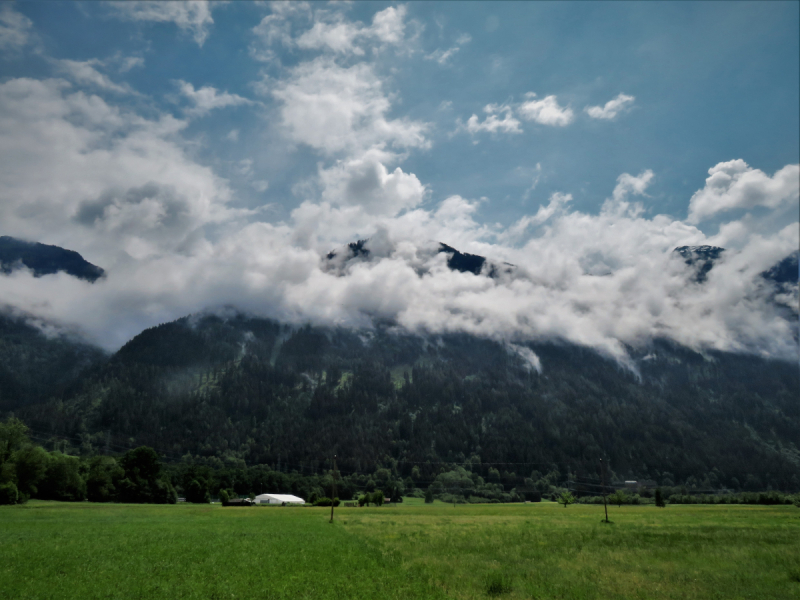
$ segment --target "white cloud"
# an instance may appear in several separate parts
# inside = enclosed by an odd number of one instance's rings
[[[231,196],[226,184],[209,170],[191,161],[172,139],[187,124],[165,114],[156,120],[148,120],[110,105],[100,97],[72,91],[70,85],[62,80],[12,79],[0,85],[0,160],[5,166],[0,175],[0,220],[13,235],[62,245],[103,257],[107,264],[129,257],[141,257],[174,252],[189,242],[194,232],[205,224],[225,222],[236,214],[225,206]]]
[[[406,40],[405,36],[407,7],[403,5],[387,8],[375,14],[370,25],[348,20],[342,12],[328,8],[312,10],[311,5],[304,3],[272,3],[272,13],[264,18],[253,30],[258,42],[251,46],[251,55],[260,60],[271,61],[277,58],[270,46],[279,43],[288,48],[295,47],[305,50],[325,50],[335,54],[363,56],[367,47],[401,46]],[[312,26],[296,36],[292,35],[293,29],[299,29],[308,19],[313,21]]]
[[[283,220],[259,222],[267,209],[234,209],[229,184],[185,152],[181,133],[189,123],[164,114],[148,119],[60,80],[9,79],[0,86],[0,221],[11,235],[72,248],[108,270],[108,277],[94,286],[61,274],[37,278],[22,270],[2,279],[0,303],[60,325],[75,327],[91,339],[115,348],[145,327],[190,313],[226,305],[261,315],[301,322],[368,326],[373,318],[391,319],[409,330],[425,332],[463,331],[494,338],[520,348],[529,340],[563,340],[593,348],[635,369],[628,350],[664,337],[694,348],[750,352],[796,360],[796,322],[784,318],[771,290],[759,274],[798,248],[797,165],[788,165],[771,177],[736,160],[712,168],[705,186],[692,197],[688,222],[661,215],[649,217],[631,198],[644,196],[655,175],[650,171],[621,175],[598,215],[571,209],[569,192],[552,193],[547,203],[507,228],[478,221],[480,201],[461,197],[434,198],[418,176],[395,165],[403,152],[427,147],[424,123],[389,117],[391,104],[381,79],[370,64],[339,65],[330,57],[320,57],[287,70],[285,80],[270,81],[269,90],[279,102],[276,115],[289,141],[315,149],[323,159],[306,188],[305,200]],[[437,242],[516,267],[494,278],[449,270]],[[693,280],[690,267],[672,253],[675,246],[725,243],[728,250],[702,285]],[[723,215],[731,209],[785,211],[780,226],[749,213],[723,224],[712,237],[693,224],[702,217]],[[474,120],[475,131],[513,132],[521,127],[510,107],[489,105],[485,121]],[[326,252],[359,238],[369,238],[370,260],[328,262]],[[257,190],[269,185],[255,170],[255,156],[227,164]],[[213,107],[224,96],[213,88],[196,106]],[[797,287],[781,291],[784,305],[797,298]],[[523,352],[533,369],[537,358]]]
[[[257,191],[261,193],[265,192],[269,187],[269,182],[265,180],[255,180],[251,182],[252,187]]]
[[[145,63],[144,58],[140,57],[132,56],[127,57],[121,58],[119,60],[120,63],[119,70],[122,74],[123,73],[127,72],[134,68],[144,67]]]
[[[180,88],[181,93],[195,105],[186,112],[191,115],[202,116],[206,115],[215,109],[233,106],[249,105],[253,103],[250,99],[226,92],[219,92],[216,88],[209,86],[205,86],[195,90],[192,84],[181,80],[177,82]]]
[[[429,54],[425,55],[425,60],[432,60],[436,61],[439,65],[446,65],[449,61],[460,49],[457,45],[446,50],[442,49],[438,49]]]
[[[513,116],[511,107],[504,105],[501,106],[490,104],[483,108],[488,116],[481,122],[476,114],[471,115],[466,124],[457,121],[458,129],[464,129],[472,134],[483,132],[495,133],[499,132],[508,133],[522,133],[519,121]]]
[[[239,138],[239,129],[233,129],[226,134],[226,139],[233,142],[237,142]]]
[[[304,49],[319,49],[326,48],[337,53],[351,53],[359,55],[363,55],[365,51],[354,43],[357,37],[361,35],[362,30],[355,24],[347,21],[341,21],[333,23],[316,22],[311,29],[304,32],[296,41],[297,46]]]
[[[326,56],[301,64],[290,71],[288,78],[269,86],[269,92],[281,102],[280,115],[285,130],[291,140],[308,145],[329,155],[344,152],[357,156],[373,146],[391,146],[397,148],[427,147],[428,143],[425,137],[426,124],[408,119],[387,119],[391,103],[384,92],[382,82],[368,63],[361,63],[348,67],[342,67]]]
[[[359,158],[341,162],[331,168],[321,172],[320,177],[324,187],[322,199],[334,205],[351,206],[358,206],[371,215],[384,215],[393,216],[405,209],[410,209],[419,205],[424,198],[425,188],[414,174],[405,173],[398,167],[391,173],[380,160],[380,153],[372,152]]]
[[[180,2],[168,2],[137,0],[128,0],[123,2],[112,2],[108,3],[119,17],[134,21],[173,22],[182,30],[191,33],[195,41],[199,46],[203,45],[209,34],[209,28],[214,23],[211,10],[212,3],[202,0],[187,0]]]
[[[464,45],[470,42],[472,38],[467,34],[462,34],[456,41],[457,44],[447,49],[438,49],[423,57],[427,60],[433,60],[442,66],[446,65],[449,61],[460,49]]]
[[[620,112],[629,110],[636,97],[621,93],[603,106],[596,106],[586,107],[585,110],[589,116],[595,119],[613,120]]]
[[[551,195],[550,200],[547,206],[541,205],[535,215],[527,215],[521,218],[507,229],[498,235],[499,239],[504,242],[509,242],[513,243],[520,239],[527,233],[530,228],[534,228],[542,225],[549,220],[555,215],[562,212],[566,207],[568,203],[572,201],[572,195],[556,192]]]
[[[654,173],[649,169],[644,171],[638,176],[633,176],[625,172],[617,178],[617,184],[614,189],[612,195],[613,200],[618,202],[626,199],[628,195],[643,195],[646,189],[654,177]]]
[[[704,187],[692,196],[689,206],[689,222],[697,223],[721,213],[737,209],[752,209],[758,207],[776,209],[784,205],[791,205],[796,208],[799,195],[800,179],[800,165],[788,165],[779,170],[771,177],[759,169],[753,169],[744,161],[739,159],[717,164],[708,171],[709,176]]]
[[[574,114],[571,108],[567,107],[562,107],[558,104],[556,95],[550,95],[540,100],[534,100],[537,94],[529,93],[527,95],[530,99],[520,105],[517,111],[521,117],[527,120],[536,122],[540,124],[554,126],[565,126],[571,123],[574,119]]]
[[[96,67],[105,65],[98,59],[93,59],[85,61],[77,61],[65,59],[59,60],[53,60],[53,63],[59,71],[63,73],[77,83],[94,87],[121,94],[135,94],[134,90],[126,83],[120,84],[115,83],[106,75],[98,71]]]
[[[32,21],[21,13],[15,11],[11,3],[4,3],[0,11],[0,50],[8,51],[17,50],[26,45],[29,39],[32,26]]]

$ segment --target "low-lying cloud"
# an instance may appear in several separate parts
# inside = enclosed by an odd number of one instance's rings
[[[36,278],[24,269],[0,277],[0,306],[79,333],[112,350],[144,328],[194,312],[225,307],[293,322],[369,327],[375,319],[392,320],[407,331],[467,332],[501,341],[538,371],[542,365],[523,347],[526,341],[563,340],[595,349],[635,369],[628,351],[662,337],[699,350],[715,349],[797,360],[797,329],[797,284],[777,289],[760,275],[798,248],[798,165],[788,165],[770,175],[737,159],[709,166],[709,177],[687,201],[686,218],[655,214],[648,210],[648,189],[659,176],[657,172],[622,173],[607,183],[610,194],[596,214],[572,209],[570,188],[552,194],[527,215],[508,225],[480,221],[480,204],[491,201],[433,191],[403,164],[408,153],[432,151],[430,124],[396,114],[399,99],[386,90],[386,79],[363,57],[400,44],[409,29],[403,7],[379,12],[369,25],[353,24],[300,3],[277,5],[253,32],[264,45],[281,43],[315,55],[261,77],[252,87],[271,107],[211,88],[179,84],[192,105],[181,118],[151,110],[147,118],[114,102],[122,95],[98,78],[92,94],[59,77],[9,79],[0,84],[0,217],[4,234],[75,249],[108,273],[94,285],[62,273]],[[288,215],[268,221],[265,210],[241,208],[228,181],[195,159],[183,136],[190,121],[218,108],[237,105],[261,113],[288,148],[303,147],[319,160],[313,173],[296,182],[298,201]],[[489,105],[482,121],[476,114],[460,127],[470,132],[516,133],[521,129],[519,118],[550,126],[567,126],[576,115],[553,96],[529,97],[520,106]],[[132,2],[130,8],[114,9],[134,20],[172,20],[202,43],[213,20],[200,5],[184,12]],[[498,269],[495,277],[451,270],[438,242],[513,268]],[[702,283],[674,248],[689,245],[723,245],[726,250]],[[257,189],[273,191],[248,159],[237,163]],[[364,253],[347,261],[341,246],[365,238]],[[607,116],[631,103],[622,97],[602,108]],[[236,143],[239,130],[232,130],[226,143]]]

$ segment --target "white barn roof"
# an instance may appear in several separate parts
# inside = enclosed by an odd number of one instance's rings
[[[255,501],[260,504],[281,504],[285,503],[290,504],[304,504],[305,500],[296,496],[287,494],[263,494],[256,496]]]

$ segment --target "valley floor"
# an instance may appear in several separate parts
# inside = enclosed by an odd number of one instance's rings
[[[335,524],[328,524],[329,509],[289,507],[224,508],[218,505],[110,505],[32,501],[22,506],[0,507],[0,599],[9,598],[163,598],[320,599],[379,598],[383,600],[424,598],[593,599],[621,598],[710,599],[783,599],[800,597],[800,510],[793,506],[638,506],[608,507],[612,524],[601,523],[603,507],[546,503],[506,505],[426,505],[416,502],[378,508],[337,508]]]

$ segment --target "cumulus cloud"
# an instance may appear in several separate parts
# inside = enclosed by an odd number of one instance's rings
[[[145,327],[194,312],[228,306],[250,313],[292,321],[369,327],[376,318],[392,320],[406,330],[433,333],[463,331],[500,340],[537,370],[543,367],[525,342],[561,339],[595,349],[635,370],[630,350],[664,337],[694,348],[756,353],[797,360],[797,323],[782,316],[797,294],[797,285],[781,291],[783,306],[760,274],[799,247],[797,213],[778,225],[765,222],[759,212],[797,207],[798,167],[790,164],[771,177],[739,160],[714,166],[704,187],[691,198],[687,221],[663,215],[648,216],[641,203],[656,178],[652,171],[620,174],[596,215],[572,209],[570,189],[554,193],[536,211],[507,226],[483,223],[478,216],[482,200],[453,195],[435,196],[415,174],[399,166],[407,152],[430,148],[426,123],[390,115],[395,101],[373,63],[362,62],[356,49],[337,51],[323,35],[318,43],[325,54],[300,62],[261,82],[258,92],[277,102],[269,116],[288,143],[306,147],[320,161],[311,175],[295,182],[304,189],[301,202],[287,217],[264,223],[262,210],[236,209],[229,184],[185,151],[187,120],[152,112],[146,117],[59,79],[10,79],[0,84],[0,216],[7,234],[77,249],[109,275],[94,285],[60,274],[36,278],[24,269],[2,277],[0,303],[54,324],[76,329],[92,340],[114,349]],[[549,125],[566,126],[575,116],[552,95],[540,100],[531,95],[522,105],[488,105],[482,121],[475,115],[459,127],[471,133],[519,133],[522,118]],[[720,243],[729,248],[701,284],[689,268],[673,251],[676,246]],[[450,270],[438,242],[512,266],[492,277]],[[250,102],[238,96],[181,82],[181,89],[198,113]],[[362,28],[372,30],[373,44],[392,44],[403,37],[404,12],[389,8]],[[308,32],[323,18],[302,4],[273,9],[297,12],[266,24],[264,36],[292,35],[284,24],[308,17]],[[255,171],[253,158],[240,158],[229,165],[256,191],[269,185]],[[366,237],[369,256],[351,260],[341,251],[332,263],[327,252]],[[698,225],[710,215],[723,220],[734,208],[740,212],[709,235]],[[366,48],[360,33],[351,46]]]
[[[254,104],[251,100],[238,95],[225,92],[219,92],[216,88],[209,86],[205,86],[196,90],[192,84],[182,80],[176,82],[179,86],[181,94],[187,98],[193,105],[187,112],[189,115],[202,116],[206,115],[215,109],[236,106]]]
[[[635,97],[621,93],[603,106],[587,106],[585,110],[589,116],[595,119],[612,120],[621,112],[629,110],[635,100]]]
[[[457,120],[457,125],[459,130],[463,129],[472,134],[483,132],[494,133],[502,132],[505,133],[522,133],[520,122],[513,115],[511,107],[504,105],[499,105],[490,104],[484,107],[484,111],[487,115],[482,122],[475,113],[470,117],[465,124]]]
[[[540,100],[536,100],[536,93],[529,93],[525,95],[530,99],[519,106],[518,112],[521,117],[529,121],[533,121],[540,124],[552,126],[565,126],[570,124],[574,119],[574,114],[571,108],[559,106],[556,95],[549,95]]]
[[[391,104],[383,89],[383,83],[369,63],[360,63],[347,67],[341,66],[327,56],[298,64],[291,70],[287,78],[261,88],[281,102],[280,118],[288,138],[297,143],[305,144],[328,155],[345,152],[357,155],[374,146],[387,146],[399,149],[429,146],[425,136],[426,124],[408,119],[391,119],[387,117]]]
[[[262,61],[272,61],[276,58],[271,46],[278,43],[286,47],[329,52],[338,55],[348,55],[363,56],[368,48],[379,48],[389,46],[399,46],[406,41],[406,5],[389,7],[374,14],[371,25],[366,25],[361,22],[348,20],[342,11],[328,8],[312,10],[311,4],[303,3],[286,3],[276,2],[271,4],[271,12],[253,30],[257,40],[251,47],[251,55]],[[311,22],[311,28],[303,29],[307,22]]]
[[[800,165],[788,165],[779,170],[771,177],[762,171],[751,167],[743,160],[739,159],[721,163],[711,168],[704,187],[692,196],[689,206],[689,222],[697,223],[720,213],[738,209],[752,209],[758,207],[774,209],[787,205],[791,205],[796,208],[799,195],[800,179]]]
[[[403,210],[417,207],[423,200],[425,188],[414,174],[405,173],[398,167],[391,173],[380,160],[380,156],[375,153],[369,153],[363,157],[341,162],[335,166],[322,172],[321,177],[324,188],[322,195],[323,200],[335,204],[346,206],[358,206],[371,215],[386,215],[393,216]]]
[[[797,223],[773,238],[756,238],[726,254],[701,285],[692,280],[690,268],[672,252],[676,246],[705,244],[711,240],[695,226],[663,215],[647,218],[638,213],[614,211],[613,191],[608,206],[595,215],[568,209],[569,196],[557,195],[530,220],[513,231],[477,222],[478,202],[454,196],[428,209],[417,203],[421,188],[412,174],[381,169],[381,162],[364,161],[330,173],[328,196],[303,202],[286,220],[275,224],[257,222],[229,228],[219,239],[195,244],[188,251],[144,256],[116,265],[105,280],[93,286],[60,275],[37,278],[21,271],[5,278],[1,300],[54,322],[76,324],[91,337],[114,347],[146,325],[212,307],[228,305],[255,314],[302,322],[370,326],[373,318],[391,319],[407,330],[432,333],[462,331],[499,340],[520,348],[531,340],[563,340],[593,348],[636,370],[629,348],[644,347],[654,338],[667,338],[700,350],[717,349],[796,359],[795,322],[782,318],[760,273],[798,247]],[[101,197],[77,216],[111,238],[133,226],[157,228],[166,220],[183,218],[180,193],[160,186]],[[437,246],[437,241],[514,266],[513,272],[495,278],[450,270]],[[340,262],[332,269],[326,252],[358,236],[368,238],[369,259]],[[618,199],[644,191],[642,175],[622,177]],[[393,209],[370,214],[364,205],[380,206],[384,198],[394,198]],[[123,219],[120,215],[129,205],[137,210],[137,219]],[[162,208],[154,211],[144,200],[155,198]],[[526,356],[532,368],[538,368],[535,355]]]
[[[110,2],[109,5],[115,14],[121,18],[135,21],[166,22],[173,22],[182,30],[191,34],[198,45],[202,47],[209,34],[210,26],[214,23],[211,11],[213,4],[204,0],[188,0],[181,2],[166,2],[139,0],[129,0],[122,2]]]
[[[572,199],[572,195],[556,192],[551,195],[550,200],[547,206],[541,205],[535,215],[527,215],[521,218],[507,229],[498,235],[498,239],[504,242],[513,242],[520,239],[532,228],[542,225],[555,215],[563,211],[567,205]]]
[[[100,72],[96,67],[104,66],[104,62],[98,59],[93,59],[85,61],[79,61],[64,59],[52,61],[58,70],[77,83],[90,86],[99,89],[113,92],[121,94],[132,94],[136,92],[127,84],[119,84],[115,83],[106,75]]]
[[[0,50],[7,51],[18,50],[27,44],[30,36],[30,31],[32,27],[32,21],[25,16],[14,9],[12,4],[5,2],[0,10]]]
[[[187,124],[167,115],[151,121],[107,103],[100,97],[73,90],[65,80],[12,79],[0,85],[0,159],[6,167],[0,174],[0,220],[11,235],[62,245],[104,257],[107,263],[125,256],[141,257],[177,251],[190,240],[192,232],[208,223],[223,222],[232,215],[226,205],[231,195],[225,183],[210,170],[191,161],[174,138]]]

